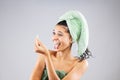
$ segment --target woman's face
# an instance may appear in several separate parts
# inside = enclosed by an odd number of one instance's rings
[[[54,29],[53,28],[53,33],[52,40],[54,44],[54,49],[57,51],[61,51],[71,47],[72,41],[71,37],[68,31],[68,28],[62,25],[56,25]]]

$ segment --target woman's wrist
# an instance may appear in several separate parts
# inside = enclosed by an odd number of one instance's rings
[[[51,52],[47,51],[45,53],[45,59],[48,59],[50,57],[50,53]]]

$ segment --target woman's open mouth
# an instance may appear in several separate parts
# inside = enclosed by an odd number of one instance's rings
[[[54,49],[58,49],[60,45],[60,42],[58,41],[54,41]]]

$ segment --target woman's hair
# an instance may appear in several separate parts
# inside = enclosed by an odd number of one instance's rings
[[[69,28],[68,30],[68,26],[65,20],[59,22],[55,25],[64,25],[62,26],[67,27],[67,32],[70,33]],[[71,36],[71,35],[70,34],[70,36]]]
[[[92,54],[89,50],[88,47],[83,54],[76,58],[80,59],[80,61],[87,59],[91,56],[92,56]],[[68,27],[68,26],[65,20],[59,22],[55,25],[62,25],[66,27]],[[68,31],[70,34],[69,30],[68,28]]]

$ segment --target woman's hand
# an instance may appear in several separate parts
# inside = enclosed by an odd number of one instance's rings
[[[49,51],[48,50],[45,46],[38,38],[39,37],[36,37],[35,42],[35,52],[40,53],[44,55],[47,55]]]

